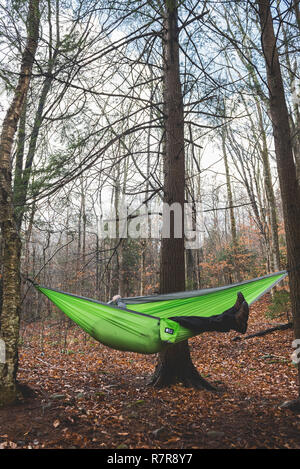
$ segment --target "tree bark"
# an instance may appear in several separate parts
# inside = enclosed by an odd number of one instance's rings
[[[1,325],[0,336],[5,343],[6,351],[6,362],[0,364],[0,405],[4,405],[15,401],[18,396],[16,378],[18,359],[19,318],[20,306],[20,259],[21,243],[15,222],[13,200],[11,165],[11,156],[14,139],[28,88],[30,83],[32,68],[37,47],[39,28],[39,0],[30,0],[28,8],[27,23],[27,39],[25,48],[22,55],[19,78],[12,102],[4,118],[0,141],[0,218],[2,237],[4,245],[3,268],[3,298],[1,316]]]
[[[267,79],[269,91],[270,113],[273,129],[276,157],[281,193],[287,245],[287,254],[291,300],[295,338],[300,340],[300,191],[297,179],[296,169],[294,161],[288,111],[285,96],[284,88],[275,37],[270,5],[270,0],[258,0],[260,22],[262,33],[261,37],[267,75]],[[299,383],[299,398],[300,396],[300,364],[298,365]]]
[[[176,238],[175,227],[175,213],[170,213],[170,234],[164,231],[168,221],[165,215],[163,222],[163,232],[161,256],[161,293],[185,290],[184,245],[184,219],[183,214],[185,190],[185,167],[183,102],[179,71],[179,45],[178,14],[175,0],[170,1],[166,0],[164,30],[164,101],[165,123],[165,144],[164,167],[164,203],[170,206],[174,203],[180,204],[181,210],[181,221],[177,218],[176,223],[182,222],[181,233]]]

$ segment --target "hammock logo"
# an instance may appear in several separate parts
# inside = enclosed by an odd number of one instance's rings
[[[165,332],[172,335],[174,334],[174,330],[170,328],[165,328]]]
[[[6,361],[6,349],[4,340],[0,339],[0,364],[4,364]]]
[[[292,342],[292,347],[296,349],[292,354],[291,356],[292,362],[293,364],[298,365],[300,362],[300,339],[297,339]]]

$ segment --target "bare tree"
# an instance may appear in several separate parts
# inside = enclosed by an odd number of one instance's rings
[[[170,206],[175,203],[181,208],[181,213],[175,222],[175,212],[170,213],[170,232],[164,238],[164,228],[165,216],[163,222],[163,236],[161,244],[161,270],[160,289],[161,293],[185,291],[184,221],[185,175],[184,131],[183,100],[180,78],[179,59],[179,37],[177,0],[165,0],[164,6],[163,46],[164,54],[164,92],[165,136],[164,161],[164,202]],[[161,352],[159,356],[159,360],[151,383],[156,386],[164,386],[180,382],[187,386],[205,387],[212,390],[212,386],[201,377],[191,360],[188,342],[184,341]],[[180,233],[176,233],[175,224],[181,222]]]
[[[20,307],[20,254],[21,244],[15,222],[14,213],[12,185],[11,162],[12,149],[18,124],[31,78],[32,69],[38,42],[40,17],[39,6],[39,0],[30,0],[28,5],[27,24],[27,38],[25,47],[22,53],[18,83],[14,93],[13,99],[7,111],[3,122],[0,143],[0,216],[2,239],[4,245],[3,268],[3,298],[1,316],[1,336],[5,343],[6,349],[6,362],[0,365],[0,405],[12,402],[17,398],[18,393],[16,379],[18,356],[19,321]]]
[[[300,226],[300,190],[293,153],[293,149],[289,119],[281,70],[278,53],[276,38],[274,31],[270,0],[259,0],[257,3],[261,29],[261,38],[266,70],[269,94],[270,110],[274,135],[276,158],[280,184],[286,235],[289,277],[295,339],[300,339]],[[300,364],[298,365],[299,385],[299,397],[300,395]],[[298,404],[300,407],[300,397]]]

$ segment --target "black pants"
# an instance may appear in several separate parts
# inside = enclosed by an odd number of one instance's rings
[[[235,314],[238,310],[234,307],[231,308],[223,312],[222,314],[209,317],[187,316],[172,317],[168,319],[174,320],[184,327],[190,329],[194,332],[197,333],[209,331],[227,332],[236,328]]]

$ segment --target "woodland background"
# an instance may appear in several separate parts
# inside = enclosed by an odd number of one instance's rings
[[[158,27],[155,22],[155,7],[149,2],[49,2],[42,3],[42,36],[39,41],[32,79],[23,109],[13,155],[15,204],[23,243],[22,258],[23,281],[30,277],[46,285],[104,300],[119,292],[123,296],[152,293],[158,288],[160,243],[151,239],[103,239],[99,230],[108,204],[116,205],[123,194],[133,206],[132,214],[138,214],[138,206],[148,205],[161,196],[163,176],[161,115],[162,109],[161,52]],[[200,249],[186,250],[186,280],[188,289],[216,286],[278,270],[286,266],[286,251],[282,211],[275,160],[272,130],[268,115],[266,83],[261,79],[263,66],[257,19],[251,5],[246,2],[203,2],[197,6],[192,2],[185,2],[181,33],[181,78],[184,98],[186,157],[186,202],[202,202],[204,214],[204,242]],[[295,2],[273,2],[279,45],[296,154],[299,143],[299,90],[297,60],[299,41],[299,5]],[[25,35],[26,2],[2,2],[1,96],[3,112],[18,77],[16,71]],[[32,290],[26,295],[24,314],[42,314],[37,294]],[[191,21],[197,8],[210,13],[197,21]]]
[[[270,8],[276,43],[274,55],[279,59],[290,133],[289,144],[295,169],[295,183],[290,186],[297,192],[300,179],[299,44],[300,16],[299,1],[186,1],[50,0],[0,0],[0,111],[3,122],[1,150],[0,206],[1,226],[1,280],[5,275],[9,262],[15,266],[20,262],[21,288],[20,304],[12,304],[19,291],[15,267],[11,268],[11,317],[17,320],[8,322],[7,298],[2,314],[1,334],[10,331],[11,377],[16,369],[15,343],[37,348],[44,354],[53,327],[59,335],[59,349],[67,354],[71,324],[27,282],[28,277],[40,284],[104,301],[118,293],[122,296],[145,295],[161,291],[161,268],[162,244],[159,238],[120,237],[104,238],[103,232],[114,208],[125,195],[132,210],[127,221],[138,234],[141,207],[153,212],[159,226],[160,203],[165,199],[167,174],[172,165],[167,159],[168,149],[166,109],[181,86],[184,156],[183,165],[184,177],[177,179],[186,203],[203,206],[202,245],[196,249],[185,249],[181,272],[187,290],[220,286],[282,270],[288,266],[287,232],[295,242],[298,236],[291,236],[293,222],[285,226],[284,220],[291,216],[282,186],[284,162],[274,139],[274,110],[266,68],[267,42],[262,41],[263,12]],[[288,285],[286,283],[261,309],[272,321],[290,313]],[[176,37],[167,51],[164,29],[166,13],[171,16],[176,9]],[[172,55],[176,48],[179,60],[178,81],[173,83],[168,74],[166,51]],[[286,361],[292,335],[286,335],[286,345],[278,344],[278,354],[283,346]],[[20,371],[28,356],[25,346]],[[299,220],[297,208],[294,212],[295,228]],[[292,302],[295,306],[298,289],[294,289]],[[289,370],[294,389],[294,368]],[[16,324],[21,317],[21,335]],[[300,266],[296,258],[293,272]],[[30,371],[36,360],[31,356]],[[265,323],[261,316],[256,324]]]

